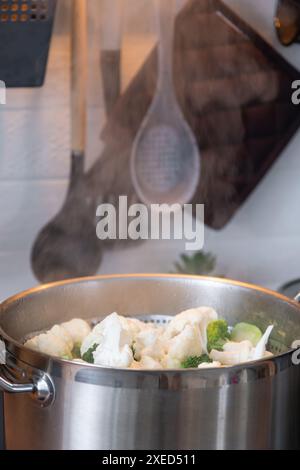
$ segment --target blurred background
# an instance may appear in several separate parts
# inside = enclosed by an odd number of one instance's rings
[[[35,239],[40,229],[58,212],[64,201],[68,186],[70,165],[70,0],[58,0],[55,22],[45,83],[41,88],[9,88],[7,92],[7,105],[0,108],[0,300],[38,283],[31,269],[30,254]],[[256,166],[240,150],[222,161],[222,167],[214,154],[209,167],[209,157],[202,151],[206,161],[204,190],[200,190],[197,202],[208,204],[208,222],[205,228],[205,251],[215,257],[215,262],[206,270],[225,276],[264,285],[275,289],[289,280],[300,276],[300,221],[298,214],[300,195],[300,171],[298,119],[300,109],[295,110],[282,119],[287,125],[276,138],[277,152],[273,148],[274,140],[258,150],[253,146],[251,155],[258,154],[260,159]],[[108,7],[119,0],[88,0],[89,36],[87,161],[86,172],[96,165],[106,143],[102,131],[121,115],[130,111],[130,96],[135,97],[133,84],[147,63],[151,65],[151,55],[157,44],[157,33],[154,4],[148,0],[123,0],[121,23],[115,16],[117,8]],[[286,49],[279,43],[274,26],[275,0],[223,0],[237,16],[263,38],[278,55],[274,57],[254,38],[258,62],[265,71],[269,60],[278,75],[267,75],[261,88],[261,101],[268,103],[276,100],[281,78],[280,70],[286,69],[277,57],[283,57],[296,71],[300,69],[300,46],[296,44]],[[99,273],[141,272],[170,272],[184,250],[184,241],[150,241],[140,244],[104,251]],[[101,50],[120,52],[120,96],[114,110],[110,109],[105,99],[101,66]],[[198,8],[199,27],[191,30],[189,41],[201,41],[202,21],[210,13],[210,2],[199,0],[194,2],[179,0],[176,7],[179,13],[185,8],[192,8],[177,24],[178,49],[184,44],[188,21],[194,21],[193,8]],[[209,89],[192,87],[194,78],[201,79],[202,62],[191,57],[191,64],[198,64],[196,69],[182,66],[178,75],[182,78],[189,69],[185,87],[190,83],[195,99],[207,96]],[[255,112],[249,128],[257,133],[259,128],[264,140],[275,130],[265,125],[273,109],[268,108],[269,113],[259,120]],[[238,144],[243,145],[248,136],[244,116],[242,120],[229,121],[231,129],[241,125]],[[239,53],[235,50],[232,62],[220,50],[215,62],[236,64]],[[106,179],[105,168],[92,180],[101,194],[101,186]],[[221,183],[234,174],[238,166],[240,172],[237,179],[224,189]],[[220,38],[216,29],[210,28],[207,33],[214,46]],[[214,120],[221,133],[212,132],[212,138],[219,138],[230,131]],[[191,99],[178,98],[184,104],[186,117],[192,123],[189,105]],[[288,71],[285,78],[284,99],[289,99],[286,93],[293,71]],[[226,97],[231,89],[225,78],[220,93]],[[255,106],[257,102],[249,97],[246,106]],[[216,179],[213,173],[214,166],[220,169]],[[206,141],[210,139],[208,123]],[[236,70],[227,71],[230,77]],[[255,75],[252,87],[256,88]],[[125,169],[122,178],[128,177]],[[241,110],[245,104],[241,98]],[[245,55],[244,67],[248,63]],[[290,125],[292,131],[285,132]],[[223,123],[229,120],[224,116]]]

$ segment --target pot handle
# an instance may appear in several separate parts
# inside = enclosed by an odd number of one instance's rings
[[[0,375],[0,389],[3,391],[10,393],[33,393],[34,391],[34,385],[33,383],[23,384],[15,384],[9,381]],[[1,375],[1,371],[3,367],[0,367],[0,373]]]
[[[22,394],[26,393],[31,394],[31,397],[39,403],[41,407],[46,407],[53,403],[55,396],[54,390],[54,386],[49,376],[41,371],[39,375],[34,375],[30,381],[26,383],[15,383],[7,378],[6,367],[5,365],[0,365],[0,390],[8,393],[17,394]]]
[[[43,375],[34,377],[31,382],[25,383],[15,383],[9,380],[5,376],[5,366],[0,366],[0,390],[8,393],[17,394],[22,394],[26,393],[31,394],[32,398],[34,399],[43,407],[49,406],[54,400],[54,387],[48,375],[44,374]]]
[[[15,394],[22,394],[27,393],[43,407],[49,406],[54,401],[55,395],[55,391],[53,383],[49,375],[42,371],[24,364],[20,365],[16,362],[15,358],[6,351],[5,343],[0,338],[0,391]],[[13,377],[17,374],[18,379],[20,376],[20,383],[17,383],[18,380]],[[24,378],[27,382],[23,383]]]

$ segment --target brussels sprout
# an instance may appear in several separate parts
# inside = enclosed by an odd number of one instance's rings
[[[234,326],[234,327],[231,334],[231,340],[235,342],[241,342],[246,340],[250,341],[253,345],[255,347],[258,343],[262,337],[262,333],[258,327],[252,324],[244,323],[239,323]]]

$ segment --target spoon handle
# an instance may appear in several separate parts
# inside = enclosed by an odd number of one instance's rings
[[[121,89],[121,56],[122,40],[123,26],[124,4],[124,0],[102,0],[101,19],[101,54],[100,59],[101,63],[102,83],[104,98],[104,102],[107,116],[109,116],[120,95]]]
[[[173,53],[174,33],[175,9],[174,0],[156,0],[157,4],[158,21],[159,31],[159,70],[158,87],[160,93],[166,94],[169,90],[172,94],[174,90],[173,73]]]
[[[71,45],[71,121],[71,136],[72,154],[75,155],[83,156],[85,148],[86,132],[86,94],[87,72],[87,7],[86,0],[72,0],[72,22]]]

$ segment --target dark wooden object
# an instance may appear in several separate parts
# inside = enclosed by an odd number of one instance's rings
[[[191,0],[178,16],[176,21],[174,75],[177,96],[187,120],[195,133],[202,155],[202,175],[193,203],[204,203],[206,208],[206,224],[220,230],[229,220],[266,173],[300,125],[300,109],[291,103],[291,82],[299,77],[299,73],[245,23],[219,0]],[[157,79],[157,58],[154,50],[128,88],[118,101],[110,117],[102,136],[106,144],[104,154],[89,172],[87,179],[96,201],[101,190],[101,198],[116,200],[118,195],[128,194],[131,200],[136,199],[130,178],[129,166],[132,144],[153,97]]]

